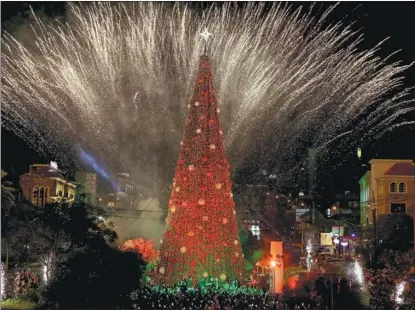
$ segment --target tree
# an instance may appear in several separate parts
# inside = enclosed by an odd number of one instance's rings
[[[154,250],[154,245],[152,240],[147,240],[143,238],[137,238],[133,239],[127,240],[120,246],[121,250],[126,251],[134,252],[140,255],[143,260],[147,263],[146,271],[151,271],[156,265],[159,257],[159,253],[155,248]]]
[[[372,269],[370,269],[367,276],[370,294],[370,305],[372,309],[412,309],[406,306],[415,304],[414,294],[410,292],[404,297],[403,304],[398,303],[397,294],[397,289],[400,284],[408,283],[406,276],[410,274],[410,270],[415,267],[415,254],[413,251],[405,252],[401,252],[390,250],[384,250],[378,258]]]
[[[5,253],[5,270],[7,270],[9,266],[9,253],[11,250],[8,241],[8,237],[13,229],[11,223],[12,221],[10,216],[13,208],[15,205],[15,194],[16,190],[12,187],[12,183],[3,179],[8,175],[5,171],[1,170],[1,218],[2,254]]]
[[[144,265],[142,259],[135,253],[120,251],[116,246],[116,233],[103,223],[105,216],[104,211],[98,208],[93,208],[82,202],[77,202],[71,205],[64,204],[48,205],[43,208],[38,209],[22,223],[22,227],[26,227],[32,239],[30,245],[34,256],[45,264],[50,272],[50,279],[46,288],[43,292],[39,308],[47,308],[57,306],[61,308],[100,308],[131,307],[129,293],[138,288]]]
[[[172,191],[169,202],[169,209],[167,221],[167,226],[160,252],[159,280],[164,283],[173,283],[182,281],[184,277],[191,278],[194,283],[209,276],[227,280],[243,280],[243,262],[242,251],[237,228],[229,166],[224,148],[223,135],[219,122],[219,111],[215,96],[210,62],[208,56],[201,56],[194,94],[189,106],[190,112],[186,123],[184,135],[175,174]]]
[[[113,243],[116,238],[116,233],[110,229],[102,226],[98,215],[104,215],[103,210],[91,207],[82,202],[78,202],[72,205],[64,204],[51,204],[41,208],[34,207],[30,204],[24,201],[19,201],[13,209],[10,214],[4,228],[6,232],[3,239],[2,246],[7,254],[6,259],[7,263],[10,257],[15,265],[20,265],[29,262],[40,262],[46,269],[47,279],[53,275],[56,266],[67,259],[73,251],[77,251],[94,243]]]
[[[5,269],[8,270],[12,266],[18,265],[27,260],[28,258],[27,243],[26,241],[31,239],[27,236],[25,228],[21,224],[25,219],[25,215],[33,211],[33,206],[25,202],[19,201],[15,203],[13,208],[9,209],[6,214],[2,214],[1,228],[2,240],[1,238],[2,255],[2,259],[5,263]]]
[[[393,251],[405,252],[413,249],[414,244],[413,223],[413,219],[411,215],[405,214],[390,214],[390,215],[379,217],[379,232],[378,236],[379,240],[383,240],[379,247],[382,249],[395,250]]]
[[[239,234],[244,255],[244,263],[245,269],[250,275],[256,263],[265,257],[265,250],[264,252],[265,245],[262,239],[259,240],[245,227],[239,229]]]
[[[13,187],[12,183],[8,181],[4,180],[4,178],[8,175],[5,171],[1,170],[1,209],[2,217],[4,216],[8,216],[10,213],[11,209],[15,204],[15,194],[16,190]]]
[[[129,295],[135,290],[139,289],[141,276],[142,276],[145,264],[137,253],[131,252],[123,252],[105,243],[97,243],[73,254],[67,261],[63,263],[57,268],[56,275],[44,292],[42,301],[39,305],[39,309],[51,308],[78,309],[83,309],[90,308],[101,309],[132,308],[132,300]]]

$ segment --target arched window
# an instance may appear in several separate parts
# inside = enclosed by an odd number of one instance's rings
[[[39,188],[38,187],[34,187],[33,194],[33,198],[36,199],[38,198],[39,194]]]
[[[397,192],[397,184],[394,182],[390,184],[390,192],[393,193]]]
[[[401,193],[405,193],[406,191],[406,184],[402,182],[399,184],[399,192]]]
[[[41,187],[39,192],[40,200],[40,206],[44,206],[44,191],[45,193],[44,187]]]

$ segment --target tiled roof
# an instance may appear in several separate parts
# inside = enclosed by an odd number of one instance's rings
[[[395,163],[387,172],[386,171],[384,175],[391,175],[410,176],[415,176],[415,166],[411,163]]]
[[[42,167],[33,172],[32,175],[36,175],[48,177],[55,177],[63,179],[65,179],[63,175],[57,170],[49,166],[44,166],[46,167]]]

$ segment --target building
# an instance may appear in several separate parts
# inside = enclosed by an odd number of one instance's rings
[[[63,202],[69,203],[74,202],[76,185],[66,180],[59,170],[55,162],[51,162],[50,164],[35,164],[29,166],[29,172],[20,176],[20,186],[22,189],[24,197],[33,204],[37,206],[43,206],[48,203]]]
[[[415,163],[411,160],[372,159],[370,162],[371,168],[360,180],[360,211],[361,225],[365,226],[373,223],[374,216],[386,215],[396,213],[405,213],[413,215],[413,211],[415,206]]]
[[[359,195],[350,193],[351,192],[346,192],[343,194],[339,194],[335,195],[334,200],[332,198],[329,202],[329,206],[326,211],[326,216],[329,218],[339,219],[343,219],[356,225],[360,224],[360,206]]]
[[[132,180],[129,173],[117,173],[116,178],[116,187],[114,192],[114,187],[110,190],[102,190],[97,200],[98,205],[104,207],[122,209],[134,209],[138,207],[139,200],[143,197],[142,193],[147,193],[146,189],[139,185],[139,184]]]
[[[97,177],[96,173],[94,173],[83,171],[77,171],[75,175],[75,180],[77,188],[76,193],[76,198],[80,200],[81,196],[85,196],[85,202],[91,205],[95,204],[97,192]]]

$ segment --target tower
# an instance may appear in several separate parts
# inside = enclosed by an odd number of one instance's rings
[[[160,262],[157,272],[159,282],[170,284],[187,279],[191,279],[193,284],[200,283],[209,278],[217,278],[221,281],[243,280],[243,256],[238,232],[228,163],[225,152],[222,132],[219,121],[219,110],[213,85],[210,61],[207,56],[201,56],[199,66],[194,93],[189,106],[189,115],[186,122],[185,129],[175,173],[168,209],[167,225],[160,251]]]

